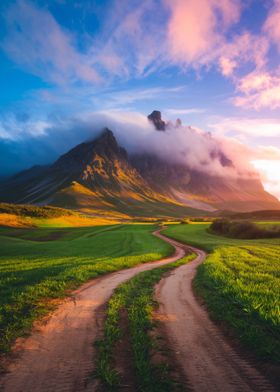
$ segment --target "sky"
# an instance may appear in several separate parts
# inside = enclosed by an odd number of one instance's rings
[[[7,176],[32,165],[52,162],[58,155],[79,142],[88,134],[82,125],[96,127],[106,115],[130,119],[149,114],[154,109],[161,110],[164,119],[175,120],[178,116],[185,124],[247,146],[252,164],[259,170],[266,189],[280,198],[280,0],[62,0],[1,0],[0,5],[0,176]]]

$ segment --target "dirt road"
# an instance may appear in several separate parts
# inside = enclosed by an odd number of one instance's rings
[[[253,367],[230,346],[219,329],[210,319],[207,312],[199,303],[193,293],[192,286],[192,281],[195,275],[197,266],[205,259],[206,254],[201,250],[192,248],[199,256],[192,262],[175,269],[156,286],[156,297],[160,304],[158,315],[159,319],[163,321],[163,330],[169,342],[170,347],[187,380],[187,386],[191,391],[204,392],[263,392],[275,390],[254,367]]]
[[[143,264],[132,268],[107,275],[89,282],[73,293],[72,297],[63,302],[44,324],[39,324],[29,337],[17,342],[15,350],[18,355],[17,359],[10,364],[8,371],[0,380],[0,390],[6,392],[68,392],[95,391],[99,387],[90,375],[94,369],[95,349],[92,343],[101,336],[104,317],[104,306],[117,286],[139,273],[175,261],[184,256],[186,246],[165,237],[157,231],[156,235],[175,246],[175,252],[173,256],[162,260]],[[263,377],[230,347],[217,327],[210,320],[206,312],[199,304],[193,294],[191,284],[197,267],[205,258],[205,252],[193,248],[198,255],[194,261],[175,270],[160,282],[156,289],[156,295],[161,304],[159,312],[163,321],[166,335],[181,367],[191,390],[202,392],[220,392],[273,391]]]
[[[107,275],[89,282],[76,291],[71,298],[62,303],[46,322],[36,327],[30,337],[17,342],[15,350],[18,354],[18,358],[8,367],[8,372],[0,380],[0,390],[6,392],[69,392],[94,391],[96,386],[91,376],[93,370],[95,353],[93,342],[101,335],[104,316],[104,306],[117,286],[126,281],[140,272],[152,269],[179,259],[185,255],[184,246],[168,240],[175,248],[175,252],[172,257],[150,263],[146,263],[135,267]],[[155,234],[160,236],[157,231]]]

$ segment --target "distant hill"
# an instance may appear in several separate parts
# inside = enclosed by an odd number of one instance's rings
[[[278,210],[263,210],[240,213],[236,213],[231,211],[228,211],[220,212],[219,215],[225,217],[233,219],[238,219],[242,220],[246,219],[253,220],[280,220],[280,209]]]
[[[0,183],[0,201],[26,204],[51,205],[96,214],[102,213],[117,214],[121,217],[180,217],[188,215],[193,216],[205,215],[220,209],[246,212],[247,211],[269,209],[269,210],[280,209],[280,204],[278,200],[264,190],[260,181],[255,179],[231,178],[224,176],[214,176],[191,169],[183,164],[175,163],[168,158],[164,159],[150,153],[128,154],[126,150],[119,145],[112,131],[106,128],[96,139],[78,145],[62,156],[50,166],[37,166],[22,172]],[[155,111],[148,117],[155,125],[155,132],[165,132],[166,125],[161,119],[160,112]],[[215,151],[215,159],[219,159],[222,166],[226,167],[233,164],[222,151]]]

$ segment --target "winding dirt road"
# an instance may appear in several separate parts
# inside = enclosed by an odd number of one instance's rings
[[[176,261],[185,255],[185,247],[170,240],[164,239],[175,247],[175,253],[171,257],[157,261],[136,266],[132,268],[109,274],[89,282],[73,293],[72,297],[65,300],[47,320],[44,324],[39,324],[33,331],[30,337],[18,341],[15,348],[18,358],[8,366],[8,371],[0,380],[0,390],[6,392],[67,392],[94,391],[97,387],[91,375],[94,369],[95,350],[93,342],[101,336],[104,317],[104,307],[116,287],[134,276],[140,272],[153,269],[165,264]],[[154,234],[162,237],[157,230]]]
[[[150,270],[179,259],[185,255],[187,247],[162,235],[157,230],[154,234],[173,245],[175,249],[174,256],[107,275],[89,282],[73,293],[72,297],[65,300],[49,318],[34,329],[30,337],[18,341],[15,348],[17,358],[8,366],[8,371],[0,380],[0,390],[6,392],[67,392],[96,391],[99,387],[91,376],[94,369],[95,350],[93,342],[101,336],[104,317],[105,306],[116,287],[142,271]],[[206,312],[199,304],[193,294],[191,285],[197,266],[205,259],[205,252],[192,248],[198,255],[194,261],[175,270],[161,281],[156,289],[156,295],[161,304],[159,310],[171,348],[176,354],[191,390],[202,392],[220,392],[273,391],[264,378],[229,346],[217,327],[211,322]]]
[[[220,330],[210,319],[207,312],[199,303],[193,293],[192,284],[198,265],[202,263],[206,256],[205,252],[196,248],[190,247],[198,255],[195,260],[172,271],[169,275],[162,279],[156,287],[155,295],[160,304],[157,316],[162,322],[164,332],[169,342],[170,347],[187,380],[188,390],[200,392],[261,392],[276,391],[263,376],[231,347]],[[159,234],[162,239],[167,238]]]

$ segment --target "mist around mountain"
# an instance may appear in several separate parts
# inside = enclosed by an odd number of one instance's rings
[[[0,200],[5,202],[37,204],[42,205],[47,204],[82,211],[87,213],[117,215],[121,218],[134,217],[177,217],[181,216],[209,214],[217,210],[245,211],[280,209],[280,203],[276,198],[265,191],[257,173],[243,163],[243,158],[235,160],[230,147],[208,134],[203,134],[189,127],[184,127],[179,119],[173,124],[162,120],[160,111],[153,111],[148,117],[149,126],[153,128],[148,144],[146,136],[145,143],[139,139],[138,147],[132,139],[129,149],[124,149],[119,141],[122,137],[116,136],[112,130],[104,128],[97,137],[80,144],[58,158],[53,164],[46,166],[36,166],[1,182],[0,189]]]

